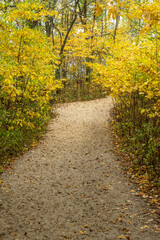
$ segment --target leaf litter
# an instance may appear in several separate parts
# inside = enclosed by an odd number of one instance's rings
[[[48,131],[38,146],[24,154],[22,157],[18,158],[14,164],[14,168],[4,172],[2,175],[0,208],[1,212],[0,223],[0,238],[3,240],[15,240],[15,238],[26,240],[60,240],[64,239],[77,240],[98,240],[107,239],[111,240],[120,239],[134,239],[138,240],[145,239],[159,240],[159,227],[158,209],[153,209],[145,202],[147,193],[143,193],[144,197],[140,195],[138,189],[130,180],[128,170],[126,175],[122,164],[120,155],[110,150],[115,148],[111,135],[110,129],[106,128],[110,120],[110,113],[112,106],[112,98],[108,98],[85,102],[79,102],[67,104],[62,104],[57,107],[58,118],[51,120],[48,127]],[[151,198],[156,205],[156,201]],[[86,137],[87,141],[83,141]]]

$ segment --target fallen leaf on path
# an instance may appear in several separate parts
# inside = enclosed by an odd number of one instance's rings
[[[109,189],[103,186],[101,187],[103,190],[107,190]]]
[[[16,232],[11,234],[14,236],[17,236],[17,233]]]
[[[131,190],[130,192],[135,192],[135,190]]]
[[[158,199],[151,199],[151,201],[152,203],[159,204],[158,201]]]
[[[87,228],[88,227],[87,223],[86,225],[82,225],[82,227]]]
[[[155,229],[156,231],[160,231],[160,228],[156,227]]]
[[[112,228],[108,228],[107,230],[106,228],[106,231],[110,231],[111,229]]]
[[[140,228],[143,230],[146,230],[150,228],[150,227],[146,225]]]
[[[154,209],[156,210],[152,210],[151,213],[158,213],[158,210]]]
[[[115,223],[115,221],[113,220],[111,220],[110,223]]]
[[[149,196],[144,194],[144,195],[141,196],[144,198],[144,199],[149,197]]]
[[[85,234],[83,231],[79,230],[78,230],[80,234]]]
[[[127,239],[126,236],[122,235],[117,237],[120,239]]]
[[[129,232],[129,229],[125,228],[123,228],[122,231],[125,232]]]
[[[150,219],[146,222],[150,222],[154,220],[153,219]]]

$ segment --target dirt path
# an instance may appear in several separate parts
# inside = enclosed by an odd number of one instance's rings
[[[110,98],[87,102],[73,103],[61,105],[58,108],[59,117],[50,122],[48,132],[39,145],[24,155],[14,164],[14,168],[9,172],[5,172],[2,176],[3,183],[0,195],[0,239],[5,240],[53,240],[70,239],[100,240],[112,240],[121,239],[136,240],[140,239],[145,240],[160,240],[160,232],[156,231],[158,227],[158,222],[154,215],[145,202],[139,197],[135,195],[135,186],[130,183],[120,167],[120,163],[116,158],[111,150],[113,147],[105,126],[109,118],[109,112],[112,106],[112,102]]]

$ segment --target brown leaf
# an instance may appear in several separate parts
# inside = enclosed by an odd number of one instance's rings
[[[122,235],[118,236],[119,239],[126,239],[126,236]]]
[[[110,231],[111,229],[112,228],[108,228],[107,230],[106,228],[106,231]]]
[[[80,234],[85,234],[83,231],[79,230],[78,230]]]
[[[122,231],[125,232],[129,232],[129,229],[125,228],[123,228]]]
[[[160,228],[156,227],[155,229],[156,231],[160,231]]]

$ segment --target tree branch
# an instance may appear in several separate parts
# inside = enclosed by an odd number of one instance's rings
[[[77,0],[75,4],[75,15],[70,25],[70,27],[69,27],[65,37],[63,43],[61,47],[60,53],[61,59],[61,63],[62,61],[62,57],[64,49],[65,46],[70,32],[77,18],[77,13],[76,9],[77,11],[77,6],[79,2],[79,0]]]

